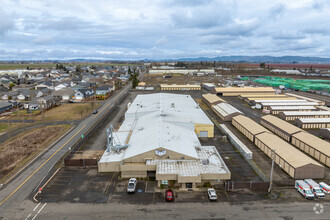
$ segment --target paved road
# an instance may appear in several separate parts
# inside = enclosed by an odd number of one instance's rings
[[[24,219],[29,216],[29,219],[75,219],[79,220],[84,219],[255,219],[329,219],[330,203],[322,203],[318,205],[317,201],[308,201],[300,203],[283,203],[271,202],[273,203],[250,202],[239,204],[231,204],[227,202],[213,203],[215,202],[193,203],[166,203],[164,202],[150,205],[140,204],[102,203],[104,204],[58,203],[45,203],[37,204],[30,201],[25,201],[16,212],[10,212],[5,215],[4,219]]]
[[[130,83],[116,94],[109,100],[104,103],[104,104],[99,110],[98,114],[92,115],[85,119],[73,130],[45,153],[41,156],[8,184],[1,188],[0,195],[0,218],[2,213],[8,212],[10,210],[15,210],[27,197],[38,185],[47,174],[57,161],[68,151],[70,147],[74,145],[95,123],[105,115],[124,94],[130,90],[131,85]]]

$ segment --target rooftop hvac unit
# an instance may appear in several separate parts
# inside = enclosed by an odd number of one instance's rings
[[[203,165],[208,165],[209,164],[209,160],[207,159],[203,159],[202,161]]]

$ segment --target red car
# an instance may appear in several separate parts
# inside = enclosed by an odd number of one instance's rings
[[[174,200],[174,192],[170,189],[169,189],[165,191],[165,199],[168,203],[169,202]]]

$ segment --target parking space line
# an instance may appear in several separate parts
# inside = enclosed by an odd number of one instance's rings
[[[34,212],[36,210],[41,203],[40,201],[33,210]]]
[[[153,205],[155,202],[155,190],[153,193]]]
[[[26,220],[30,217],[32,213],[28,213],[30,214],[24,219]]]

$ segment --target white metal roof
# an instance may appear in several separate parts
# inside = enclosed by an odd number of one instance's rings
[[[298,100],[300,99],[292,100],[287,100],[283,99],[285,100],[277,99],[272,100],[270,99],[266,99],[262,100],[252,100],[255,101],[257,103],[304,103],[308,101],[304,100]]]
[[[279,102],[262,102],[261,105],[264,106],[318,106],[319,104],[315,102],[301,102],[303,103],[297,102],[292,102],[294,103],[288,102],[283,102],[285,103]]]
[[[227,103],[220,103],[218,104],[213,106],[213,108],[223,116],[226,116],[234,113],[238,113],[236,112],[243,114],[243,113],[231,105]]]
[[[149,165],[156,164],[157,166],[156,170],[157,174],[176,174],[180,176],[198,176],[204,173],[212,173],[216,174],[221,173],[230,173],[230,172],[223,160],[214,146],[203,146],[201,147],[197,147],[196,150],[198,153],[199,160],[150,160],[145,164]],[[203,161],[208,161],[204,164]]]
[[[307,124],[308,123],[328,123],[326,124],[330,123],[330,118],[298,118],[298,121],[299,119],[302,123],[306,124],[305,123]]]
[[[287,116],[307,116],[312,115],[310,116],[326,115],[330,115],[330,111],[287,111],[289,112],[284,111],[281,113]]]
[[[312,106],[271,106],[271,109],[274,110],[315,110],[316,108]]]
[[[122,150],[121,157],[125,159],[153,150],[161,148],[176,152],[194,158],[199,158],[195,148],[201,146],[195,131],[195,124],[205,124],[214,125],[191,97],[190,95],[180,95],[176,94],[156,93],[158,94],[138,95],[130,106],[125,115],[125,120],[118,131],[113,133],[115,142],[123,145],[130,144],[126,150]],[[112,154],[108,154],[109,159],[103,159],[102,162],[111,161]],[[115,152],[113,154],[114,159],[119,159]]]

